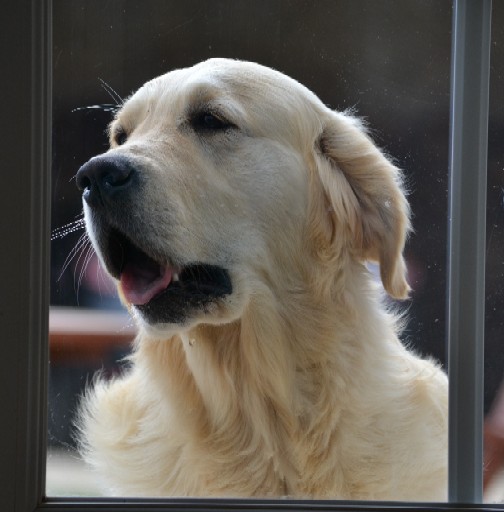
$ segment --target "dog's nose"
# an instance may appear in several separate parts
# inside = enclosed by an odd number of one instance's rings
[[[108,202],[115,200],[131,187],[134,180],[135,170],[127,158],[117,156],[98,156],[91,159],[80,168],[76,176],[76,182],[78,187],[82,192],[84,200],[91,206],[96,207],[105,205]]]

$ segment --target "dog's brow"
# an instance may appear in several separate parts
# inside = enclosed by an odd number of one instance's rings
[[[189,84],[187,88],[187,92],[190,103],[208,103],[216,100],[221,97],[223,93],[223,89],[219,87],[214,84],[197,82],[198,83]]]
[[[219,111],[224,115],[233,118],[235,121],[246,118],[245,112],[236,98],[223,89],[225,87],[220,87],[215,84],[203,83],[192,83],[187,93],[186,114],[190,115],[196,111],[201,110]]]

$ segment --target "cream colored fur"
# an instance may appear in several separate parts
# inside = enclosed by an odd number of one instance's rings
[[[111,382],[98,380],[83,401],[80,417],[83,457],[97,469],[108,491],[119,495],[271,497],[279,496],[371,500],[445,500],[447,479],[447,379],[435,363],[418,357],[399,342],[397,319],[384,307],[382,293],[364,264],[368,260],[379,261],[383,286],[393,298],[406,298],[408,290],[402,253],[409,226],[407,201],[402,191],[400,173],[375,146],[359,122],[348,114],[331,111],[311,92],[285,75],[252,63],[215,59],[159,77],[145,85],[126,102],[111,127],[111,153],[131,155],[145,174],[145,185],[132,209],[147,227],[141,234],[151,252],[227,266],[231,274],[234,292],[229,298],[183,325],[147,325],[131,306],[140,326],[129,371]],[[232,135],[203,137],[193,135],[184,123],[188,110],[203,101],[217,105],[237,127]],[[119,127],[129,135],[126,143],[118,147],[113,138]],[[92,218],[86,211],[89,232],[93,239]]]

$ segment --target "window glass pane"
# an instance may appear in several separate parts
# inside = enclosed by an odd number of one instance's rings
[[[504,184],[503,176],[504,164],[502,141],[504,132],[504,92],[502,86],[504,71],[504,6],[499,2],[493,2],[493,9],[490,87],[488,177],[487,235],[486,290],[485,357],[485,411],[487,415],[485,425],[485,501],[503,503],[504,497],[504,388],[503,382],[504,370],[503,332],[504,284]]]
[[[190,66],[209,57],[227,57],[257,62],[284,72],[312,90],[324,103],[337,110],[354,109],[356,115],[366,118],[372,137],[405,173],[413,215],[414,232],[407,243],[405,254],[412,293],[410,300],[397,306],[407,314],[402,341],[420,354],[445,362],[445,306],[446,234],[451,14],[451,1],[390,0],[385,2],[317,0],[203,1],[197,0],[119,0],[105,3],[100,0],[54,0],[53,225],[52,261],[51,372],[49,403],[49,444],[47,490],[49,495],[97,495],[106,492],[91,472],[84,467],[76,453],[71,428],[79,396],[98,369],[109,377],[120,372],[136,327],[117,300],[114,289],[84,236],[81,198],[76,186],[75,173],[91,157],[106,151],[108,144],[106,130],[117,104],[150,79],[177,68]],[[499,353],[501,263],[500,259],[502,191],[500,185],[502,165],[498,141],[502,108],[497,85],[503,72],[494,63],[489,191],[496,197],[489,213],[489,273],[498,277],[487,284],[490,303],[488,337],[493,331],[493,355],[489,355],[486,400],[490,403],[503,371]],[[494,60],[501,48],[503,8],[496,6]]]

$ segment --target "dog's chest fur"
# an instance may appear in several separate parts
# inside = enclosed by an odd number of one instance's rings
[[[134,370],[128,377],[111,385],[103,397],[105,402],[94,401],[94,406],[101,408],[92,415],[108,421],[109,441],[97,440],[101,445],[94,455],[106,462],[108,472],[120,486],[117,490],[120,494],[204,496],[284,496],[359,499],[421,499],[433,496],[443,498],[444,453],[440,445],[436,461],[427,456],[436,492],[422,474],[423,442],[426,428],[443,429],[444,415],[425,417],[432,405],[416,384],[418,374],[424,373],[426,380],[438,372],[434,365],[410,356],[398,342],[357,344],[358,337],[316,343],[318,347],[300,354],[292,340],[280,339],[269,345],[252,333],[252,327],[237,323],[226,328],[201,327],[186,336],[165,340],[142,340],[134,356]],[[362,367],[370,369],[365,380],[358,370]],[[402,371],[396,371],[394,360],[400,361]],[[243,328],[246,332],[247,346],[243,346]],[[409,464],[405,464],[402,452],[408,455]],[[289,332],[284,324],[277,332]],[[276,332],[270,319],[269,332]],[[292,343],[287,351],[281,343]],[[383,381],[382,375],[396,376]]]

